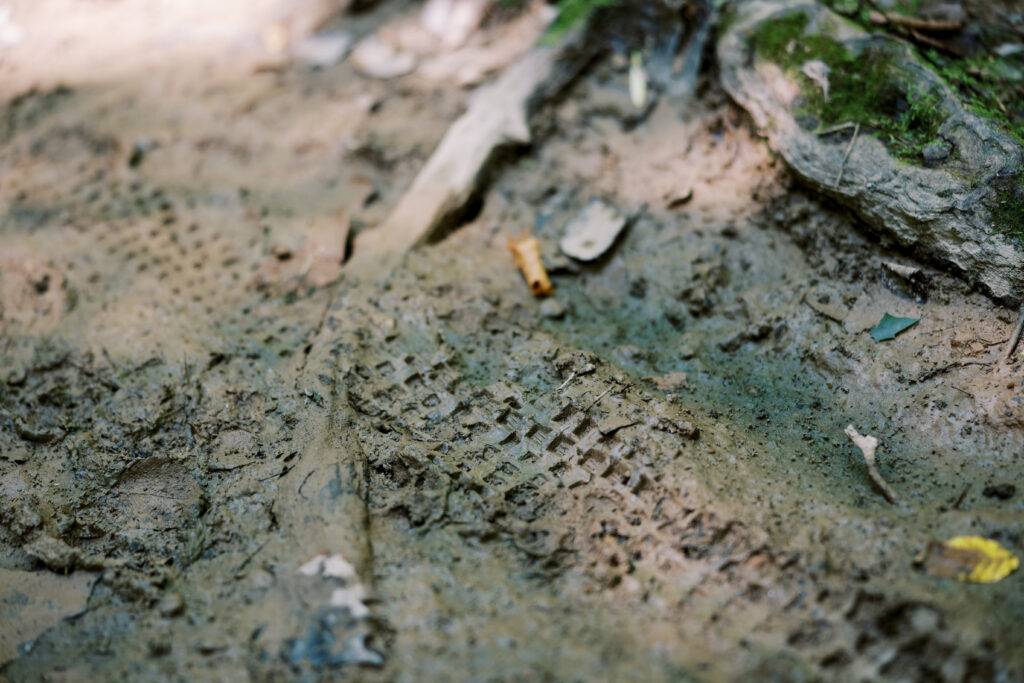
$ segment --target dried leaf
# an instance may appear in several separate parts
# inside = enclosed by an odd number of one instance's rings
[[[926,572],[930,575],[945,578],[954,578],[960,581],[976,583],[994,583],[1006,578],[1019,567],[1019,559],[996,541],[977,536],[957,536],[943,543],[933,543],[928,546],[924,562]]]
[[[816,84],[821,89],[824,100],[828,100],[830,87],[829,78],[830,70],[828,66],[820,60],[813,60],[805,63],[801,66],[801,71],[805,76]]]

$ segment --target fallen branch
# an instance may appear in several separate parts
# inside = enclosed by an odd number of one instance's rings
[[[530,117],[540,105],[567,85],[589,60],[590,47],[576,45],[582,42],[578,31],[557,46],[538,45],[499,76],[494,82],[475,91],[464,114],[455,121],[391,214],[378,228],[363,233],[353,257],[361,260],[384,253],[400,253],[432,240],[460,214],[480,190],[488,168],[500,148],[510,145],[524,145],[531,142]]]
[[[861,451],[871,479],[881,492],[888,502],[894,505],[898,505],[898,499],[895,493],[882,477],[877,468],[875,456],[879,441],[874,437],[860,434],[852,425],[848,425],[844,431]]]
[[[871,22],[877,25],[892,24],[913,30],[931,32],[947,32],[961,30],[964,24],[963,20],[950,20],[928,19],[897,14],[890,14],[877,11],[872,11],[869,16]]]

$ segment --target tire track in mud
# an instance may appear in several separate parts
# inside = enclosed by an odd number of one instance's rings
[[[976,654],[955,645],[939,608],[913,601],[903,601],[857,587],[858,580],[837,580],[799,555],[770,548],[768,534],[725,511],[687,464],[719,446],[715,424],[702,436],[707,419],[652,397],[596,357],[558,347],[550,338],[520,330],[507,320],[503,340],[490,339],[488,353],[503,359],[486,373],[470,370],[472,346],[484,340],[469,335],[460,347],[451,325],[433,315],[430,301],[410,297],[391,308],[384,304],[370,314],[346,310],[355,331],[342,374],[368,463],[369,515],[399,520],[415,536],[444,528],[465,543],[505,543],[515,548],[533,575],[570,586],[569,576],[583,577],[583,594],[576,598],[623,605],[655,619],[676,619],[684,662],[698,670],[710,666],[716,676],[796,674],[836,679],[996,680],[1001,667],[988,653]],[[709,664],[700,652],[705,649],[733,659]]]

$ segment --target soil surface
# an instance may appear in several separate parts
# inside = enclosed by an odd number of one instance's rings
[[[0,677],[13,681],[398,680],[791,680],[1024,681],[1024,571],[987,586],[929,576],[917,560],[929,543],[964,534],[986,536],[1024,555],[1024,360],[1002,361],[1017,315],[873,234],[845,211],[801,188],[709,75],[693,100],[664,97],[643,117],[630,104],[627,59],[608,53],[542,113],[536,143],[502,163],[470,222],[389,267],[337,268],[346,236],[381,224],[467,100],[468,90],[418,79],[365,80],[346,62],[317,70],[232,44],[232,68],[161,63],[103,78],[31,72],[31,61],[7,63],[20,82],[41,84],[7,101],[0,132]],[[614,247],[598,262],[576,265],[557,252],[566,224],[595,197],[632,217]],[[541,239],[557,305],[534,299],[513,264],[506,241],[526,231]],[[899,499],[892,505],[873,486],[860,453],[842,431],[849,424],[880,439],[879,469]],[[359,36],[410,7],[394,3],[332,21]],[[878,344],[866,333],[885,313],[921,319],[896,339]],[[886,262],[920,269],[908,282]]]

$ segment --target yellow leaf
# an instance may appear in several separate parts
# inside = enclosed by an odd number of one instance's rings
[[[960,552],[970,557],[972,566],[967,570],[959,572],[956,576],[958,580],[977,583],[993,583],[1001,580],[1008,576],[1018,568],[1020,563],[1019,559],[997,542],[992,540],[977,536],[958,536],[947,541],[944,545],[951,550]]]

